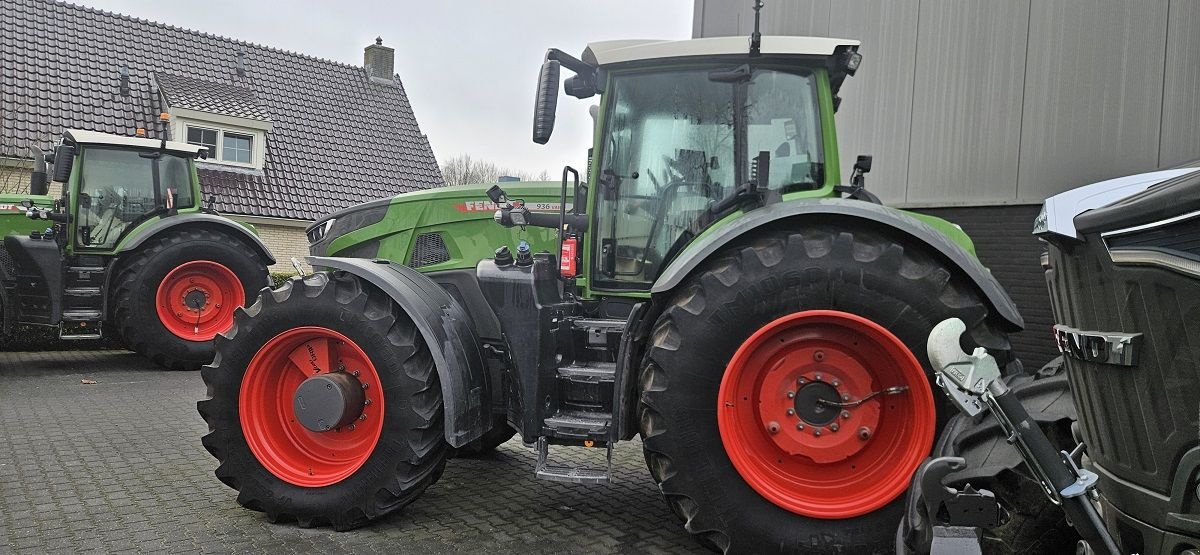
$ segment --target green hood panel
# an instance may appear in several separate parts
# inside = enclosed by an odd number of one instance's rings
[[[41,195],[0,194],[0,236],[12,234],[26,235],[32,231],[43,231],[53,223],[45,220],[34,220],[27,218],[25,208],[20,204],[27,199],[32,200],[35,206],[42,208],[49,208],[53,207],[54,200],[51,196]]]
[[[558,251],[558,239],[554,230],[534,227],[505,229],[494,222],[493,215],[497,208],[486,196],[486,192],[493,184],[488,183],[421,190],[358,205],[334,214],[310,226],[310,248],[314,255],[383,258],[429,271],[474,268],[480,260],[491,257],[498,246],[507,245],[513,250],[522,239],[529,242],[533,252]],[[513,200],[523,200],[532,211],[555,213],[559,211],[561,188],[560,182],[506,182],[500,184]],[[311,244],[312,231],[327,227],[327,236]],[[417,243],[423,246],[420,260],[412,259]]]

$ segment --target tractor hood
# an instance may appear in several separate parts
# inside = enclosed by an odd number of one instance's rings
[[[1165,209],[1174,202],[1168,194],[1163,194],[1166,190],[1177,191],[1174,185],[1184,182],[1200,182],[1200,165],[1163,170],[1112,179],[1076,188],[1050,197],[1044,201],[1042,211],[1035,222],[1034,235],[1055,235],[1071,239],[1082,240],[1082,230],[1076,227],[1093,226],[1104,218],[1099,212],[1108,212],[1111,218],[1111,210],[1097,210],[1145,196],[1156,200],[1142,206],[1146,208],[1153,204],[1158,208]],[[1090,211],[1097,213],[1095,218]]]
[[[467,228],[489,230],[493,227],[503,229],[492,221],[497,206],[489,200],[485,193],[494,183],[435,188],[405,193],[360,204],[324,217],[307,228],[310,251],[314,256],[345,256],[394,258],[399,255],[393,251],[389,254],[389,244],[408,242],[403,234],[426,228],[454,228],[457,233]],[[561,184],[557,182],[506,182],[500,184],[512,199],[524,200],[531,210],[558,213]]]

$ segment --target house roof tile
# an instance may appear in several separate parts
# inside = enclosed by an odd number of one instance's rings
[[[26,158],[29,144],[48,149],[67,127],[130,135],[141,126],[156,135],[163,97],[170,106],[271,121],[263,170],[255,173],[225,171],[208,166],[198,172],[206,195],[216,195],[219,211],[282,218],[310,219],[366,200],[445,184],[398,77],[391,85],[370,80],[364,68],[95,9],[46,0],[6,0],[0,20],[0,157]],[[129,95],[121,94],[121,67],[129,71]],[[239,51],[243,60],[244,76],[237,71]]]

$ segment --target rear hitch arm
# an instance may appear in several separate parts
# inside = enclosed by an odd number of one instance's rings
[[[930,334],[927,345],[929,358],[937,374],[937,382],[962,412],[973,416],[988,409],[995,417],[1038,480],[1051,501],[1062,506],[1068,520],[1095,553],[1116,555],[1120,552],[1091,501],[1097,478],[1095,474],[1078,466],[1069,452],[1057,450],[1002,379],[995,359],[979,348],[969,355],[961,351],[959,339],[967,327],[960,319],[952,318],[939,323]]]

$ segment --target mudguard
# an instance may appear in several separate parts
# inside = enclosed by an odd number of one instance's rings
[[[243,239],[255,249],[267,261],[267,265],[275,264],[276,260],[270,251],[258,236],[243,226],[227,218],[213,214],[201,213],[180,214],[160,219],[153,223],[119,246],[117,252],[122,253],[134,250],[148,239],[163,231],[183,225],[191,225],[198,224],[215,226],[238,237]]]
[[[452,447],[460,447],[482,436],[491,425],[490,388],[485,364],[471,320],[465,310],[443,288],[426,276],[408,267],[381,259],[338,258],[334,257],[306,257],[307,262],[315,267],[346,271],[370,282],[394,299],[412,319],[431,351],[439,377],[445,415],[445,438]]]
[[[895,209],[862,201],[841,199],[824,199],[815,201],[776,203],[747,213],[707,235],[701,236],[669,264],[656,281],[651,290],[652,294],[665,293],[675,288],[706,259],[732,241],[765,225],[784,220],[834,216],[882,226],[925,244],[969,278],[984,296],[993,311],[1015,331],[1023,329],[1024,322],[1015,304],[991,272],[969,253],[932,227]]]

